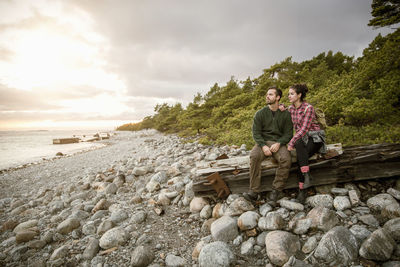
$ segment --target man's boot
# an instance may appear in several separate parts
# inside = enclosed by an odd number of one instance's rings
[[[272,201],[276,202],[278,199],[282,197],[282,191],[281,191],[274,189],[273,189],[269,196],[269,200]]]
[[[304,189],[299,189],[299,192],[296,199],[298,203],[304,204],[306,196],[305,191]]]
[[[259,195],[257,195],[259,194],[255,192],[250,190],[249,192],[246,192],[242,194],[245,199],[249,201],[253,201],[257,200]]]
[[[310,172],[304,172],[306,173],[302,173],[304,178],[304,182],[303,187],[305,189],[309,188],[311,186],[312,176],[311,177]]]

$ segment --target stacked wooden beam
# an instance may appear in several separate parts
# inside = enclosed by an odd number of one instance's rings
[[[337,151],[339,156],[329,159],[318,158],[314,157],[311,161],[310,167],[313,178],[312,185],[321,185],[362,180],[400,176],[400,144],[381,144],[364,146],[348,147],[343,151],[340,144],[329,145],[329,149]],[[216,193],[210,185],[207,185],[207,177],[213,173],[218,172],[223,180],[227,185],[232,193],[240,193],[247,192],[249,187],[249,156],[213,161],[197,163],[197,174],[194,180],[193,189],[196,196],[206,196],[215,195]],[[262,174],[261,191],[270,191],[277,167],[277,163],[273,158],[269,157],[262,163]],[[284,189],[294,188],[298,188],[297,166],[295,153],[292,153],[292,166],[288,180]]]

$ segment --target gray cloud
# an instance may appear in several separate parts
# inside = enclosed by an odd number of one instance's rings
[[[113,1],[90,0],[85,2],[75,1],[76,5],[87,11],[94,19],[97,31],[107,37],[111,44],[108,59],[114,70],[122,75],[127,83],[130,95],[172,97],[189,100],[197,91],[206,92],[214,82],[226,82],[232,74],[242,80],[249,76],[256,77],[265,69],[291,55],[294,60],[305,60],[327,50],[341,51],[347,54],[359,56],[360,47],[365,47],[377,33],[367,26],[370,16],[370,1],[359,0],[353,1],[310,1],[238,1],[121,1],[117,4]]]
[[[74,100],[82,98],[87,98],[94,97],[101,94],[102,90],[89,86],[83,86],[69,87],[68,89],[60,90],[41,89],[29,91],[19,90],[14,88],[10,88],[5,85],[0,83],[0,111],[28,111],[51,110],[59,110],[63,108],[57,103],[62,100]]]
[[[239,0],[204,1],[160,0],[149,1],[109,0],[86,0],[59,1],[66,12],[84,11],[93,21],[94,30],[107,40],[107,47],[101,47],[103,56],[106,61],[106,70],[117,75],[123,80],[127,88],[125,99],[121,104],[133,109],[118,115],[110,115],[70,113],[58,113],[62,108],[57,104],[59,100],[71,100],[92,97],[105,93],[100,89],[83,85],[67,89],[23,91],[0,85],[0,110],[2,118],[12,120],[17,118],[71,120],[93,119],[104,120],[138,120],[152,113],[155,105],[164,102],[172,104],[178,101],[185,104],[192,100],[197,92],[206,93],[215,82],[224,84],[233,76],[240,80],[261,75],[262,70],[290,56],[296,61],[306,60],[329,50],[340,51],[348,55],[360,56],[362,51],[380,31],[385,33],[389,30],[375,30],[366,26],[371,16],[371,1],[359,0],[301,0],[268,1],[264,0],[243,1]],[[0,32],[16,30],[29,30],[45,25],[55,32],[61,33],[95,46],[85,35],[79,35],[58,21],[56,17],[42,14],[40,10],[35,9],[32,17],[23,19],[15,23],[0,25]],[[13,52],[0,47],[0,60],[6,61],[13,57]],[[83,66],[88,62],[84,61],[76,63]]]

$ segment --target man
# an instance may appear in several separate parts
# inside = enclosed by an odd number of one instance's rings
[[[279,102],[282,95],[282,91],[276,87],[270,87],[267,92],[266,99],[267,106],[256,112],[253,122],[252,130],[253,138],[256,143],[250,154],[250,195],[254,196],[260,190],[261,178],[261,162],[267,157],[272,156],[277,160],[278,166],[272,186],[273,190],[270,195],[270,200],[275,201],[282,195],[282,191],[289,174],[291,163],[291,157],[286,145],[293,136],[293,126],[290,113],[287,110],[283,111],[279,110]]]

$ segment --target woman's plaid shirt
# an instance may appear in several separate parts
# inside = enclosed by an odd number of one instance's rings
[[[315,111],[312,105],[311,105],[303,101],[299,108],[297,108],[293,105],[289,106],[289,111],[291,115],[293,125],[296,133],[287,145],[294,148],[296,142],[300,139],[309,131],[316,131],[320,130],[320,126],[316,123],[315,124],[316,118]]]

